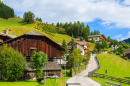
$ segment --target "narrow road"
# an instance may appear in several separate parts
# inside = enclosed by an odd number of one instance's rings
[[[88,64],[88,68],[84,71],[69,79],[67,81],[68,86],[102,86],[100,84],[94,81],[90,78],[88,76],[88,72],[89,72],[98,67],[98,65],[95,58],[96,54],[95,54],[91,56],[90,63]]]

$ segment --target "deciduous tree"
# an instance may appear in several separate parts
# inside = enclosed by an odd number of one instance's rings
[[[14,81],[20,78],[22,75],[25,68],[25,65],[26,61],[24,56],[19,52],[15,50],[11,47],[6,46],[8,45],[4,45],[0,47],[0,64],[2,64],[1,68],[2,78],[2,79],[6,81],[7,80]]]

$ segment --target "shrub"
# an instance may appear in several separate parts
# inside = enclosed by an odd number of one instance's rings
[[[125,60],[128,60],[128,57],[124,57]]]
[[[25,64],[26,62],[25,58],[22,54],[15,50],[11,47],[6,46],[8,45],[4,45],[0,47],[0,64],[2,64],[1,71],[2,75],[2,79],[6,81],[8,80],[13,81],[14,81],[20,78],[22,75],[25,68]]]
[[[40,78],[43,78],[43,70],[37,70],[35,71],[36,75],[36,79],[37,81],[41,81],[42,79]]]

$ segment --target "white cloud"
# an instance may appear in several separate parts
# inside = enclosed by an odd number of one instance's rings
[[[122,34],[120,34],[118,35],[113,37],[117,39],[123,36],[122,35]]]
[[[110,24],[110,22],[105,21],[100,24],[104,26],[109,26]]]
[[[119,1],[120,0],[4,0],[2,1],[11,7],[14,8],[15,12],[23,11],[22,12],[22,13],[18,15],[21,15],[26,11],[31,11],[35,14],[36,18],[37,16],[41,18],[42,18],[43,22],[47,22],[50,23],[55,22],[53,23],[60,22],[72,22],[76,21],[87,22],[91,22],[95,20],[96,19],[100,19],[105,22],[101,24],[106,25],[108,25],[112,23],[114,23],[116,27],[123,28],[130,28],[130,16],[129,18],[130,12],[130,8],[129,6],[121,5]],[[124,0],[127,1],[125,2],[124,3],[128,2],[128,0]],[[21,17],[23,16],[19,16]]]
[[[114,27],[115,26],[110,26],[107,28],[105,29],[110,29]]]
[[[124,3],[126,5],[130,5],[130,0],[125,0]]]
[[[128,36],[120,38],[120,39],[117,40],[120,41],[130,38],[130,30],[128,33]]]

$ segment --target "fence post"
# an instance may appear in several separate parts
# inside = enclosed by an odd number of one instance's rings
[[[46,79],[44,75],[44,77],[44,84],[45,86],[45,81]]]
[[[56,84],[56,76],[55,78],[55,86]]]
[[[93,78],[94,76],[94,69],[93,71]]]

